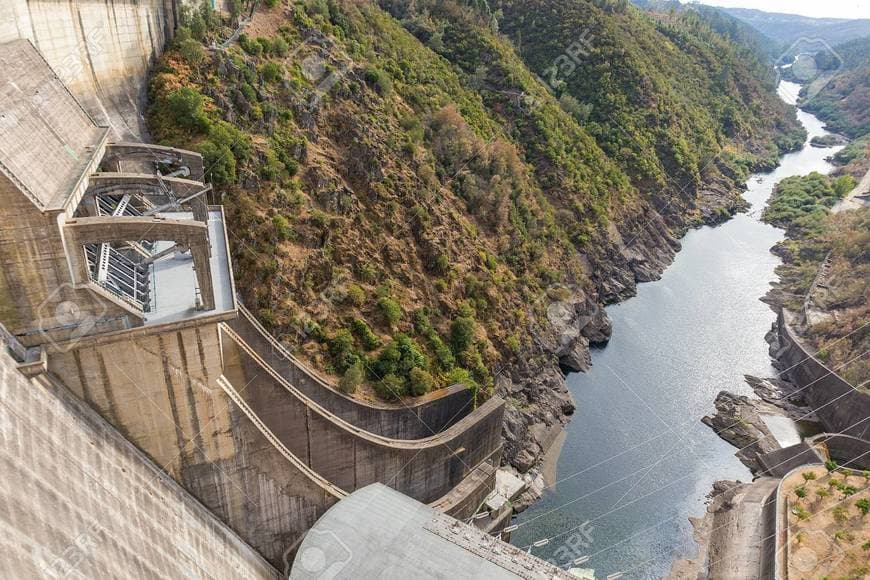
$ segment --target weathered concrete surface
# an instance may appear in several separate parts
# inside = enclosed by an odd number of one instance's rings
[[[100,125],[110,126],[115,139],[140,140],[144,135],[142,117],[144,94],[149,67],[160,54],[174,27],[174,2],[167,0],[3,0],[0,4],[0,42],[22,38],[31,40],[63,81]]]
[[[180,578],[205,577],[230,580],[235,578],[278,579],[277,571],[238,536],[158,468],[111,426],[64,388],[43,378],[28,380],[15,370],[14,362],[4,351],[0,353],[0,441],[0,523],[4,529],[0,537],[0,577],[7,578]]]
[[[815,448],[804,441],[801,443],[760,455],[757,458],[761,473],[774,477],[782,477],[792,470],[802,465],[813,464],[819,463],[823,460]]]
[[[216,322],[189,321],[170,327],[141,327],[114,336],[88,337],[71,348],[50,352],[48,361],[49,371],[62,378],[71,390],[108,420],[157,464],[274,565],[282,567],[286,552],[319,516],[340,497],[333,486],[306,468],[303,461],[285,456],[246,413],[231,399],[218,382],[223,369]]]
[[[763,477],[750,484],[738,485],[727,490],[708,507],[709,528],[711,532],[706,557],[707,578],[711,580],[756,580],[769,577],[772,570],[773,541],[772,516],[774,512],[773,507],[778,479]]]
[[[778,364],[784,369],[783,376],[795,384],[802,390],[802,394],[827,431],[841,433],[870,441],[870,394],[858,390],[827,367],[804,345],[790,326],[790,318],[786,310],[781,310],[777,320],[778,336],[780,349],[777,353]]]
[[[846,435],[838,434],[822,433],[811,438],[810,442],[814,445],[820,445],[827,454],[827,458],[833,459],[842,467],[855,470],[870,470],[870,441]],[[821,464],[824,461],[816,461]]]
[[[48,74],[46,65],[42,57],[27,40],[17,40],[0,45],[0,170],[17,180],[40,210],[55,207],[75,189],[78,182],[93,163],[108,130],[96,125],[56,76]]]
[[[376,482],[384,483],[424,503],[436,501],[462,482],[467,475],[484,463],[499,463],[501,448],[501,425],[505,403],[496,397],[485,402],[472,413],[442,432],[424,439],[412,440],[397,440],[375,435],[357,428],[328,412],[305,396],[266,364],[253,349],[229,328],[223,325],[221,329],[224,364],[224,374],[239,391],[253,410],[291,452],[302,459],[313,471],[345,490],[356,490]]]
[[[499,580],[530,579],[568,580],[574,576],[520,549],[500,541],[473,527],[439,514],[434,510],[382,485],[376,484],[359,490],[333,507],[319,520],[300,545],[290,576],[291,580],[334,578],[377,578],[387,580],[403,580],[411,578],[489,579]]]
[[[239,304],[239,317],[227,323],[240,337],[260,354],[266,362],[291,384],[326,410],[357,427],[375,434],[395,439],[419,439],[429,437],[446,429],[473,411],[474,407],[473,393],[461,385],[455,385],[406,402],[394,404],[361,401],[346,395],[328,384],[286,350],[280,343],[266,331],[246,308]]]
[[[108,145],[103,159],[104,171],[127,173],[151,173],[154,161],[170,158],[176,159],[178,165],[189,167],[190,172],[188,179],[201,182],[205,180],[204,168],[202,157],[187,150],[172,148],[145,143],[129,142],[115,142]]]

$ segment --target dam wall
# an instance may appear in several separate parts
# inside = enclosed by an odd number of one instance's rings
[[[500,459],[502,424],[504,404],[497,396],[488,400],[473,412],[446,430],[428,438],[416,440],[397,440],[374,435],[356,427],[331,414],[305,396],[266,364],[256,351],[231,330],[223,327],[222,338],[225,376],[236,388],[251,408],[291,452],[304,461],[313,471],[344,490],[356,490],[373,483],[383,483],[424,503],[434,502],[447,494],[476,470],[497,465]]]
[[[845,434],[870,441],[870,394],[858,390],[829,368],[812,353],[796,334],[791,326],[789,316],[785,311],[781,309],[777,321],[778,334],[780,347],[777,357],[780,365],[784,367],[783,376],[797,386],[828,432]]]
[[[161,54],[175,27],[176,9],[174,0],[3,0],[0,4],[0,43],[18,39],[28,39],[34,44],[55,72],[99,125],[110,127],[113,140],[143,140],[146,136],[144,129],[144,104],[149,68]]]
[[[343,491],[310,470],[303,462],[288,452],[222,380],[221,348],[217,322],[205,323],[197,319],[167,326],[142,328],[81,339],[73,344],[53,346],[47,357],[50,374],[62,378],[67,387],[145,453],[158,468],[167,473],[276,567],[282,567],[287,552],[323,512],[345,495]]]
[[[377,435],[395,439],[419,439],[429,437],[446,429],[474,410],[474,393],[462,385],[454,385],[405,402],[393,404],[363,401],[346,395],[324,381],[286,350],[283,345],[268,333],[248,310],[239,305],[239,317],[227,323],[230,327],[288,382],[316,403],[338,417],[359,428]]]
[[[278,572],[228,527],[163,472],[107,422],[64,387],[45,375],[27,380],[15,367],[15,363],[2,347],[0,354],[0,459],[3,475],[0,481],[0,519],[4,532],[0,538],[0,575],[4,578],[142,578],[147,577],[236,579],[278,579]]]

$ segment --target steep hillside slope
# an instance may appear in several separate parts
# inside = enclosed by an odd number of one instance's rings
[[[703,210],[705,189],[724,190],[734,186],[721,178],[749,167],[773,163],[779,151],[797,147],[803,134],[795,126],[788,108],[772,94],[773,85],[767,68],[758,59],[713,31],[703,15],[693,10],[645,14],[620,2],[562,0],[555,2],[530,2],[506,1],[494,3],[505,13],[500,27],[513,38],[529,67],[548,81],[557,93],[582,103],[588,112],[583,122],[607,154],[616,160],[671,224],[676,225],[698,204]],[[590,39],[572,68],[562,66],[564,53],[584,30]],[[770,137],[777,134],[781,137],[775,146]]]
[[[507,459],[527,469],[573,409],[559,366],[582,370],[589,364],[588,343],[606,341],[611,329],[600,305],[633,294],[637,282],[656,278],[678,249],[677,237],[690,225],[721,220],[739,207],[739,183],[749,170],[772,162],[779,151],[795,145],[802,137],[792,114],[778,103],[764,69],[696,18],[666,15],[652,19],[634,8],[615,12],[584,0],[557,2],[539,17],[569,22],[580,12],[598,25],[593,62],[574,65],[578,73],[553,89],[545,84],[547,66],[574,40],[579,29],[560,28],[564,44],[544,45],[547,37],[524,9],[506,2],[470,7],[451,2],[331,2],[313,0],[259,9],[243,35],[225,50],[207,51],[203,46],[225,34],[208,10],[189,16],[151,80],[150,128],[157,138],[200,150],[227,207],[239,288],[245,301],[286,344],[358,396],[397,399],[461,381],[485,396],[496,388],[509,402],[505,429]],[[498,20],[507,36],[495,32]]]
[[[812,112],[821,118],[831,130],[839,132],[854,138],[870,133],[870,36],[833,47],[842,62],[842,68],[817,94],[811,95],[801,92],[805,102],[801,104],[802,108]]]

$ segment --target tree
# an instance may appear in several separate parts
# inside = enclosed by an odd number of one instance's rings
[[[185,86],[175,90],[168,95],[166,102],[168,111],[175,123],[181,127],[195,131],[207,131],[209,127],[209,122],[204,112],[204,96],[195,88]]]

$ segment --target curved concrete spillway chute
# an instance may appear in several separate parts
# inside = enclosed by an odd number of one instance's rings
[[[325,409],[356,427],[375,434],[394,439],[424,439],[447,429],[474,410],[474,396],[470,390],[459,384],[435,391],[424,396],[396,404],[362,401],[341,393],[295,357],[257,321],[251,312],[239,303],[239,318],[228,322],[229,327],[258,353],[270,367],[276,371],[289,383]]]
[[[254,349],[226,325],[221,324],[224,373],[253,411],[294,455],[305,459],[307,465],[321,476],[344,490],[354,490],[376,482],[384,483],[424,503],[434,502],[446,495],[476,470],[499,463],[501,448],[501,425],[505,403],[497,397],[491,398],[470,414],[446,430],[428,438],[416,440],[396,440],[373,434],[352,425],[325,410],[289,383],[263,360]]]
[[[804,397],[821,421],[827,431],[849,435],[870,441],[870,393],[856,388],[819,360],[793,329],[793,315],[785,310],[780,310],[777,321],[780,349],[777,355],[780,363],[786,367],[782,375],[802,390]],[[868,356],[868,353],[862,353],[856,359]]]

